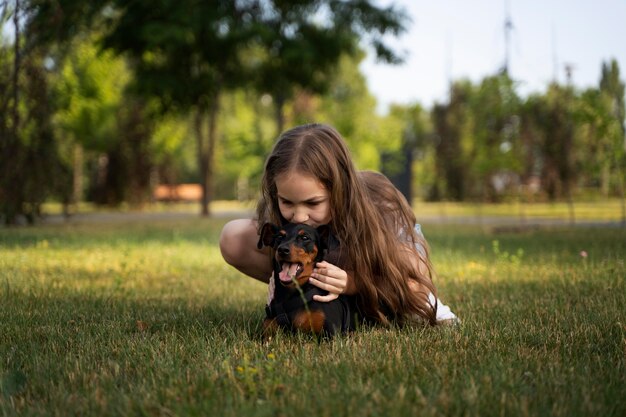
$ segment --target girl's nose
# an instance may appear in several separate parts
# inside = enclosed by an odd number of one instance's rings
[[[296,209],[292,217],[291,222],[294,223],[303,223],[308,220],[309,217],[306,211],[301,209]]]

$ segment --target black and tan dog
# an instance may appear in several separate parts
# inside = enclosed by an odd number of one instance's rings
[[[320,302],[313,300],[313,295],[327,295],[327,292],[308,283],[316,263],[323,260],[325,252],[328,248],[329,234],[328,226],[313,227],[302,224],[289,223],[282,227],[268,223],[263,226],[258,244],[259,249],[265,246],[273,248],[275,253],[273,264],[275,287],[274,297],[266,307],[266,318],[264,322],[264,332],[266,336],[273,334],[279,327],[290,330],[313,333],[319,336],[331,336],[339,332],[346,332],[354,328],[353,309],[351,297],[341,296],[331,302]]]

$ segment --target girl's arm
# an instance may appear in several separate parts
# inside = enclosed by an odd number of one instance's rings
[[[268,283],[270,277],[273,271],[268,248],[258,249],[256,244],[259,238],[257,231],[257,221],[248,219],[239,219],[228,222],[224,227],[221,233],[219,245],[222,255],[225,261],[243,273],[262,282]]]
[[[314,295],[314,301],[326,302],[334,300],[341,294],[354,295],[356,291],[352,274],[336,266],[325,261],[317,263],[314,272],[309,280],[310,283],[322,289],[329,291],[328,295],[324,296]]]

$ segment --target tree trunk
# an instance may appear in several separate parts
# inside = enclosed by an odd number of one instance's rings
[[[74,206],[73,210],[77,212],[77,206],[83,199],[83,176],[84,154],[82,145],[77,143],[74,147],[73,169],[72,196],[69,204]]]
[[[5,224],[9,225],[17,224],[24,209],[24,200],[22,168],[22,164],[24,153],[23,146],[19,138],[20,128],[19,98],[20,94],[19,76],[21,64],[20,45],[20,31],[19,18],[20,4],[19,0],[15,0],[15,9],[13,13],[14,39],[13,74],[7,84],[6,105],[1,106],[6,109],[2,129],[6,133],[6,137],[1,137],[0,150],[0,192],[2,196],[0,203],[1,215]]]
[[[626,200],[625,183],[624,179],[625,175],[622,169],[618,169],[618,188],[620,197],[621,205],[621,210],[622,214],[621,219],[621,226],[626,228]]]
[[[141,208],[150,198],[150,178],[152,166],[152,159],[150,150],[151,124],[146,115],[144,101],[140,99],[135,99],[130,102],[129,110],[125,118],[124,123],[125,127],[123,137],[126,144],[127,159],[129,176],[128,189],[128,201],[132,207]]]
[[[213,195],[213,175],[214,171],[213,167],[215,147],[217,140],[217,118],[219,111],[219,93],[216,93],[210,101],[207,108],[201,105],[199,106],[196,114],[195,123],[196,138],[198,149],[198,162],[200,177],[200,183],[202,191],[201,204],[201,217],[207,217],[211,216],[210,205]],[[205,114],[206,112],[208,117],[207,124],[208,130],[205,143],[205,136],[202,128]]]
[[[572,196],[571,189],[569,185],[567,185],[566,194],[566,196],[569,212],[570,225],[575,225],[576,221],[575,217],[574,202]]]
[[[610,163],[605,162],[602,166],[601,173],[600,184],[601,193],[607,200],[610,196],[610,188],[611,168]],[[609,158],[604,158],[607,159]]]
[[[209,205],[213,199],[213,188],[214,166],[214,161],[215,147],[217,140],[217,118],[219,111],[219,95],[216,94],[209,106],[208,133],[208,139],[206,159],[207,159],[205,175],[206,179],[206,185],[203,193],[205,196],[203,198],[206,210],[203,209],[203,215],[210,216],[211,213]]]
[[[19,0],[15,0],[15,8],[13,17],[15,42],[14,45],[14,62],[13,85],[13,137],[14,139],[18,138],[18,132],[20,120],[19,115],[19,87],[20,55],[20,33],[19,20],[20,2]]]
[[[276,119],[277,135],[278,137],[284,131],[285,121],[284,108],[285,100],[284,95],[279,93],[274,96],[276,113],[275,115]]]
[[[204,149],[204,136],[202,128],[205,110],[202,105],[199,105],[196,111],[194,123],[194,127],[196,138],[198,162],[200,186],[202,191],[201,202],[201,216],[208,217],[209,213],[208,207],[206,178],[207,164],[208,163]]]

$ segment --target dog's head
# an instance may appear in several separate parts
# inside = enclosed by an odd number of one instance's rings
[[[267,223],[262,228],[258,248],[265,246],[272,247],[275,251],[275,257],[280,269],[278,276],[280,283],[286,287],[294,287],[296,282],[300,286],[305,284],[312,273],[316,262],[322,261],[324,251],[327,247],[329,227],[325,225],[316,228],[302,224],[289,223],[282,227]]]

